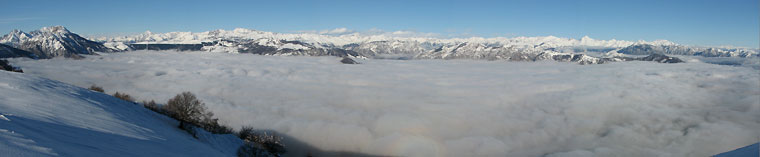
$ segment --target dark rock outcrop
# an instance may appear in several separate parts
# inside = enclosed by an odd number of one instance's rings
[[[0,68],[1,66],[2,70],[16,72],[23,73],[23,70],[19,67],[15,67],[9,64],[10,63],[6,60],[0,60]]]
[[[636,58],[632,57],[621,57],[603,58],[604,60],[609,61],[652,61],[660,63],[680,63],[685,62],[680,59],[675,57],[671,57],[666,55],[658,54],[652,54],[645,57],[640,57]]]
[[[352,59],[348,57],[343,57],[340,62],[344,64],[361,64]]]
[[[651,55],[644,57],[639,58],[636,60],[645,61],[653,61],[661,63],[681,63],[683,62],[681,59],[660,54],[651,54]]]
[[[203,48],[203,44],[128,44],[129,48],[133,50],[154,50],[158,51],[163,50],[167,50],[186,51],[199,51]]]

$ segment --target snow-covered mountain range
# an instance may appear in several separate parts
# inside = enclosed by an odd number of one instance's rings
[[[662,45],[640,44],[634,44],[617,51],[617,53],[636,55],[664,54],[697,56],[710,57],[758,57],[758,50],[747,49],[743,48],[724,48],[702,47],[691,47],[680,45]]]
[[[529,61],[549,60],[590,64],[596,64],[613,61],[623,61],[631,59],[620,59],[632,55],[650,55],[654,54],[714,57],[758,57],[758,49],[717,47],[701,47],[680,45],[666,40],[645,41],[597,40],[586,36],[580,39],[562,38],[551,36],[542,37],[488,38],[475,37],[469,38],[450,38],[446,39],[425,37],[396,36],[392,33],[378,34],[369,34],[355,33],[336,36],[310,33],[278,33],[239,28],[232,30],[217,30],[202,32],[181,32],[153,33],[149,31],[136,35],[94,38],[96,42],[90,41],[70,32],[62,26],[44,28],[28,33],[16,30],[0,38],[0,43],[36,54],[39,58],[64,57],[76,57],[80,54],[94,54],[94,52],[106,52],[140,50],[160,50],[201,51],[231,53],[248,53],[266,55],[339,56],[382,59],[467,59]]]
[[[18,30],[14,30],[0,38],[0,44],[7,45],[17,49],[23,50],[28,52],[15,52],[18,53],[31,53],[35,55],[31,58],[51,58],[56,57],[81,58],[80,54],[92,55],[96,52],[114,52],[115,50],[107,47],[100,43],[89,40],[69,31],[64,26],[55,26],[53,27],[43,27],[42,29],[29,32],[25,32]]]
[[[615,61],[610,56],[629,55],[646,55],[657,54],[690,55],[710,57],[749,57],[758,56],[758,50],[745,48],[706,48],[681,45],[665,40],[645,41],[597,40],[586,36],[580,39],[561,38],[552,36],[543,37],[487,38],[474,37],[470,38],[454,38],[446,39],[419,37],[398,37],[391,34],[380,34],[372,35],[357,33],[336,36],[307,33],[277,33],[238,28],[233,30],[218,30],[203,32],[180,32],[158,33],[146,32],[138,35],[114,37],[101,37],[96,39],[116,49],[127,50],[134,47],[129,45],[174,44],[202,44],[199,50],[217,52],[242,53],[251,53],[271,55],[321,55],[354,56],[372,58],[411,59],[475,59],[520,61],[555,60],[553,56],[579,56],[578,60],[572,61],[582,63],[599,63],[604,60]]]

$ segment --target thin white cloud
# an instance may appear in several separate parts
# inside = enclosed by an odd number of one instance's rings
[[[346,28],[334,28],[336,29],[316,30],[307,30],[295,31],[301,33],[318,34],[327,35],[332,35],[337,36],[350,34],[371,35],[381,35],[393,37],[442,37],[442,35],[437,33],[429,33],[413,31],[406,30],[390,31],[386,31],[381,29],[373,28],[363,31],[357,31]]]
[[[336,29],[332,29],[328,30],[329,29],[322,30],[316,31],[318,30],[305,30],[297,31],[295,32],[304,33],[318,34],[329,35],[340,35],[353,33],[355,32],[354,30],[350,30],[347,28],[334,28]]]
[[[375,28],[371,28],[371,29],[364,31],[358,32],[359,34],[364,35],[380,35],[394,37],[415,37],[432,38],[436,38],[441,37],[441,34],[435,33],[430,33],[413,31],[407,30],[387,31],[380,29]]]
[[[337,29],[327,30],[320,31],[320,34],[342,34],[351,33],[355,31],[349,30],[346,28],[335,28]]]

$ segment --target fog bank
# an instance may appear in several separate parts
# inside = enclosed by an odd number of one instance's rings
[[[142,100],[154,99],[160,103],[183,91],[195,92],[223,122],[235,127],[249,125],[255,128],[275,130],[324,150],[357,152],[369,154],[407,156],[703,156],[713,155],[757,142],[760,134],[760,75],[756,69],[694,62],[675,64],[663,64],[651,62],[625,62],[596,65],[578,65],[570,63],[448,60],[359,60],[360,65],[345,65],[338,62],[341,58],[327,57],[291,57],[195,52],[146,52],[142,51],[92,56],[82,60],[57,59],[30,61],[15,60],[14,64],[22,67],[26,73],[38,75],[84,87],[96,84],[104,87],[107,93],[126,92]]]

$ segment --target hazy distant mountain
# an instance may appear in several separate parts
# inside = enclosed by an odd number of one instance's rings
[[[0,39],[0,43],[22,50],[33,53],[38,58],[51,58],[56,57],[79,58],[81,54],[85,54],[92,55],[96,52],[112,52],[116,50],[107,47],[100,43],[89,40],[69,31],[62,26],[56,26],[52,27],[47,27],[27,33],[19,30],[14,30]],[[15,54],[17,55],[26,56],[22,54]]]
[[[706,57],[747,57],[758,56],[758,52],[754,50],[748,49],[726,48],[712,48],[690,47],[679,45],[663,45],[641,44],[636,44],[624,48],[617,51],[618,53],[636,55],[664,54],[675,55],[703,56]]]

